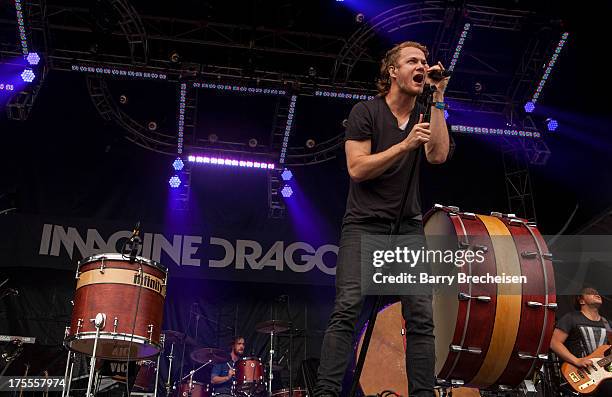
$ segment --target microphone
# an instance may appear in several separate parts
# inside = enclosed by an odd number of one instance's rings
[[[131,244],[129,258],[130,256],[130,260],[132,263],[135,259],[137,255],[139,247],[142,241],[140,237],[139,238],[140,230],[140,221],[138,221],[134,227],[132,235],[129,240],[130,244]]]
[[[452,71],[446,70],[442,71],[438,70],[432,70],[427,73],[429,78],[435,81],[438,81],[443,79],[452,75]]]

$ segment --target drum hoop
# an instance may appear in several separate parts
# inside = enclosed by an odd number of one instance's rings
[[[259,361],[261,364],[261,359],[258,357],[254,356],[250,356],[248,357],[244,357],[239,360],[240,361]]]
[[[129,256],[125,256],[119,253],[106,253],[102,254],[98,254],[90,256],[79,261],[79,267],[93,262],[104,260],[108,260],[129,262]],[[140,256],[136,256],[134,262],[148,265],[164,272],[167,273],[167,267],[156,261]]]
[[[203,386],[208,386],[209,384],[202,382],[193,380],[192,383],[195,384]],[[191,382],[188,380],[186,380],[182,382],[181,381],[180,385],[187,385]]]
[[[156,342],[138,335],[107,332],[100,332],[99,339],[137,342],[140,345],[151,345],[158,349],[156,350],[161,350],[161,343]],[[84,340],[95,339],[96,335],[96,332],[83,332],[67,336],[64,340],[64,346],[70,350],[78,353],[79,351],[72,349],[69,344],[73,341],[78,340]],[[150,356],[144,357],[135,357],[129,361],[137,361],[156,356],[159,352]],[[104,336],[112,336],[112,338],[104,338]]]
[[[289,388],[282,388],[284,389],[280,389],[273,391],[272,390],[272,395],[283,392],[289,392]],[[292,389],[294,390],[292,391],[306,391],[306,389],[305,388],[297,387]]]

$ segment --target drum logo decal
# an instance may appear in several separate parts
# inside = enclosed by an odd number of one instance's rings
[[[146,288],[152,289],[158,293],[162,293],[162,284],[159,279],[150,277],[149,275],[145,274],[144,277],[139,273],[134,273],[133,282],[134,285],[143,286]]]

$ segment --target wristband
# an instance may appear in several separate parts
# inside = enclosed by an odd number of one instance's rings
[[[446,106],[445,102],[434,102],[432,105],[436,108],[442,110],[443,110],[447,107]]]

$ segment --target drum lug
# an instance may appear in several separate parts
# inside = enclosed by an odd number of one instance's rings
[[[450,345],[450,350],[453,352],[466,352],[474,354],[482,354],[482,349],[478,348],[473,348],[467,347],[469,348],[463,348],[462,346],[454,345]]]
[[[105,267],[104,258],[101,259],[101,264],[99,269],[100,273],[104,273],[105,271],[104,272]]]
[[[80,330],[82,327],[83,323],[83,319],[81,318],[80,317],[77,321],[77,326],[76,333],[78,334]]]
[[[79,272],[78,267],[75,274],[75,278],[77,281],[80,277],[80,270]]]
[[[477,249],[475,250],[480,250],[486,253],[487,251],[488,253],[488,247],[484,245],[478,245],[476,244],[472,246],[475,248]]]
[[[148,332],[147,330],[149,337],[150,342],[152,339],[152,335],[154,327],[154,325],[153,324],[149,324],[148,327]]]
[[[474,299],[478,301],[487,303],[491,302],[491,297],[482,295],[480,296],[472,296],[466,293],[460,292],[458,298],[460,300],[465,300]]]
[[[405,328],[402,328],[400,332],[401,335],[404,336],[406,335],[406,331]]]
[[[464,385],[466,383],[462,380],[456,379],[451,379],[451,386],[455,387],[459,387]]]
[[[68,337],[70,333],[70,327],[65,327],[65,337]]]
[[[448,206],[447,208],[451,211],[457,213],[461,212],[460,211],[460,208],[456,206]]]
[[[523,258],[530,259],[536,258],[538,256],[538,252],[532,251],[525,251],[527,252],[522,252],[521,255]]]
[[[521,220],[513,217],[514,218],[509,218],[509,223],[512,225],[522,225],[525,223]]]
[[[118,318],[116,317],[114,317],[113,325],[113,329],[112,333],[114,334],[118,333],[115,331],[117,330],[118,322]]]
[[[476,214],[471,212],[463,212],[462,214],[461,212],[461,217],[469,219],[476,219]]]
[[[506,385],[499,385],[498,388],[498,390],[504,392],[508,392],[513,390],[512,388]]]
[[[526,304],[528,307],[535,308],[543,307],[555,310],[557,309],[557,303],[551,303],[545,304],[540,302],[534,301],[528,301]]]
[[[553,259],[553,257],[551,253],[543,253],[541,256],[543,259],[550,260],[552,261]]]
[[[500,212],[491,212],[490,214],[492,217],[501,218],[503,217],[503,214]]]

